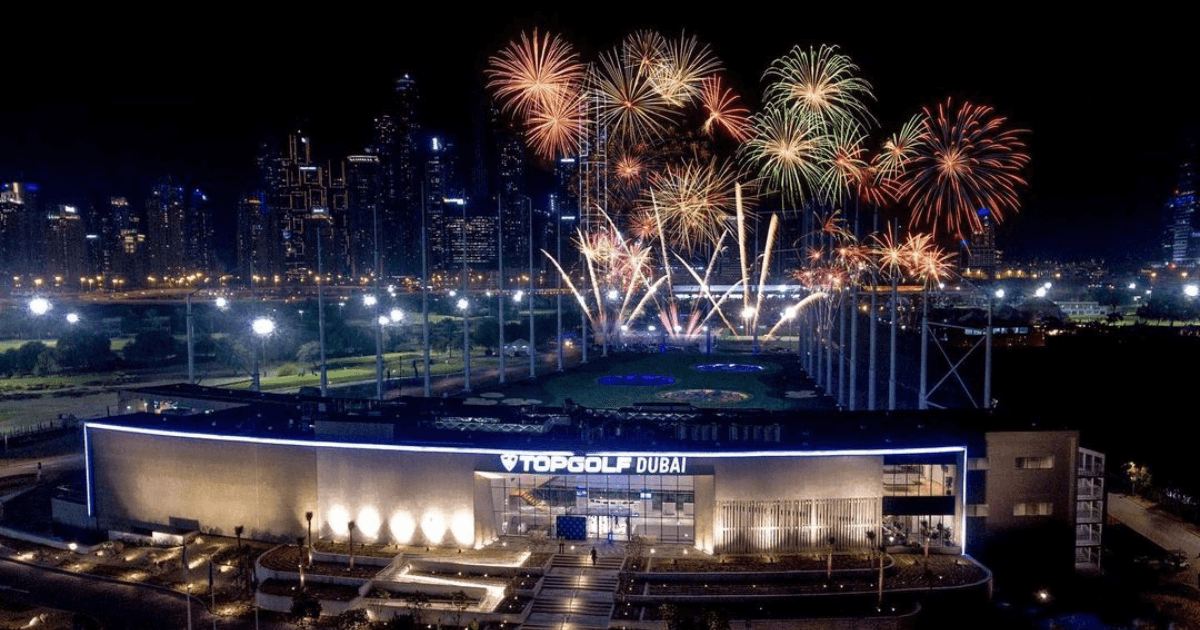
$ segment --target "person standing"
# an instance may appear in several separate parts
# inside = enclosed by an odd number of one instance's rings
[[[598,554],[595,548],[596,547],[592,547],[590,552],[591,560],[591,564],[594,566],[596,563]]]

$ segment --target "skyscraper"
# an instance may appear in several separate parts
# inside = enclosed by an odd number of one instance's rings
[[[265,184],[269,215],[274,222],[273,231],[278,244],[269,250],[273,258],[264,261],[266,268],[257,275],[268,276],[271,281],[296,282],[304,281],[316,273],[316,225],[323,226],[330,231],[329,238],[321,243],[326,259],[337,266],[323,269],[326,274],[343,275],[349,272],[348,257],[349,241],[346,230],[346,188],[345,165],[342,161],[318,163],[314,158],[309,136],[299,129],[288,134],[286,148],[275,156],[268,154],[260,158],[260,174]]]
[[[347,157],[347,227],[349,234],[349,243],[351,275],[358,278],[379,273],[388,275],[385,255],[389,249],[395,251],[394,244],[401,239],[395,232],[388,232],[383,222],[387,217],[383,211],[385,200],[382,189],[388,185],[382,175],[381,159],[375,155],[352,155]],[[376,260],[377,252],[380,258],[378,266]]]
[[[431,137],[426,146],[424,165],[424,190],[429,261],[429,268],[444,278],[453,265],[453,254],[450,250],[450,236],[447,232],[449,215],[459,208],[448,208],[446,200],[450,198],[462,198],[459,189],[454,185],[456,170],[456,154],[454,144],[439,137]]]
[[[46,262],[45,274],[52,279],[55,286],[78,287],[87,274],[86,261],[86,232],[83,219],[76,205],[59,204],[47,215]]]
[[[102,270],[104,274],[110,278],[110,286],[131,285],[144,283],[147,273],[144,257],[146,242],[146,237],[140,215],[132,209],[126,197],[114,196],[109,199],[109,211],[101,231],[101,236],[105,243]]]
[[[410,245],[419,239],[420,211],[418,144],[421,127],[418,116],[419,106],[419,93],[416,82],[410,75],[406,74],[395,80],[393,93],[387,112],[376,119],[374,127],[375,137],[369,152],[377,156],[379,161],[380,229],[381,237],[380,252],[382,271],[389,276],[420,276],[420,250]]]
[[[160,180],[153,186],[146,202],[146,250],[148,254],[149,275],[155,277],[157,281],[185,276],[189,270],[186,259],[186,229],[185,225],[187,212],[184,187],[168,176]]]
[[[277,259],[273,252],[278,240],[274,229],[275,223],[265,193],[260,190],[242,194],[237,203],[237,274],[243,278],[243,282],[249,282],[253,276],[265,274],[269,269],[271,261]]]
[[[1164,246],[1166,261],[1177,265],[1188,266],[1200,263],[1200,213],[1197,212],[1200,202],[1197,198],[1195,165],[1194,161],[1195,143],[1189,142],[1187,146],[1187,152],[1179,167],[1177,183],[1165,205],[1167,224],[1167,231]]]
[[[986,278],[994,278],[1000,262],[1000,252],[996,249],[995,226],[990,211],[982,207],[978,212],[980,227],[972,232],[965,258],[968,266],[974,270],[983,273]]]
[[[41,275],[44,261],[45,225],[39,202],[38,184],[26,182],[5,182],[0,185],[0,270],[4,284],[32,283],[32,276]]]

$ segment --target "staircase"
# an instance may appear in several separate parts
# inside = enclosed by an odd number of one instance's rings
[[[542,588],[532,604],[528,618],[521,626],[521,630],[607,630],[614,607],[614,599],[619,583],[619,575],[625,559],[623,554],[600,554],[594,566],[588,554],[557,554],[553,557],[550,569],[542,579]]]

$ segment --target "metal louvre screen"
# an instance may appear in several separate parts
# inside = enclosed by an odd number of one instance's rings
[[[835,539],[834,547],[841,549],[868,546],[867,532],[876,530],[881,522],[881,506],[879,498],[859,498],[855,499],[810,499],[763,501],[719,501],[717,509],[719,520],[716,529],[716,553],[791,552],[828,548],[830,536]]]

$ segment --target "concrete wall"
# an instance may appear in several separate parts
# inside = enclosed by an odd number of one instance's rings
[[[198,520],[202,530],[232,536],[235,526],[244,525],[246,537],[257,538],[302,535],[305,531],[304,512],[317,506],[315,448],[307,446],[289,446],[140,434],[90,428],[89,433],[94,512],[101,528],[112,529],[126,526],[131,522],[167,524],[172,517]]]
[[[341,539],[347,538],[347,521],[354,520],[357,526],[356,540],[413,544],[473,546],[477,543],[474,488],[476,460],[473,455],[335,448],[318,450],[316,461],[320,509],[313,523],[321,535]]]
[[[997,572],[1019,571],[1027,573],[1036,569],[1068,572],[1073,570],[1079,435],[1074,431],[1040,431],[1036,432],[994,432],[986,434],[988,467],[986,474],[986,497],[988,509],[982,555]],[[1014,506],[1020,503],[1032,504],[1046,501],[1052,505],[1050,515],[1014,516]],[[1053,466],[1049,468],[1021,469],[1016,466],[1017,457],[1042,457],[1053,456]]]

